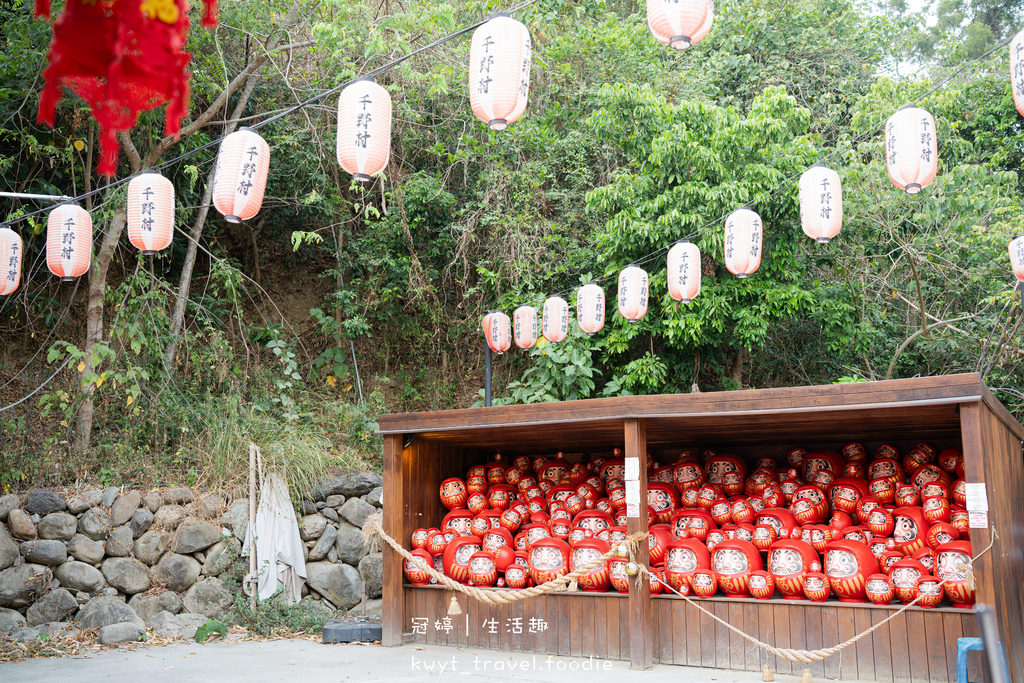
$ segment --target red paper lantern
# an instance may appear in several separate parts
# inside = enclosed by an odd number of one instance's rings
[[[150,170],[134,177],[128,184],[127,225],[129,241],[145,255],[152,255],[168,247],[172,240],[174,227],[175,197],[173,183],[158,172]]]
[[[217,158],[213,194],[213,204],[229,223],[239,223],[255,216],[261,208],[269,170],[270,152],[268,144],[254,129],[243,127],[224,138],[221,142]]]
[[[514,323],[514,337],[516,345],[520,348],[525,349],[531,348],[536,344],[538,337],[538,331],[537,312],[535,308],[528,306],[521,306],[514,311],[513,319]]]
[[[702,261],[700,251],[696,244],[685,241],[677,243],[670,249],[667,259],[667,277],[669,294],[672,298],[685,304],[690,303],[700,292],[702,272]]]
[[[337,158],[342,168],[360,182],[366,182],[386,168],[390,153],[392,118],[392,103],[389,93],[372,79],[362,79],[344,88],[339,96],[336,149]]]
[[[714,0],[683,0],[679,2],[667,0],[647,0],[647,22],[652,33],[661,43],[679,50],[684,50],[698,43],[709,33],[714,21]]]
[[[569,315],[567,302],[559,297],[550,297],[544,302],[542,317],[542,333],[545,339],[555,343],[563,341],[567,336]]]
[[[799,182],[799,196],[801,223],[803,231],[806,235],[820,243],[827,243],[838,234],[842,225],[843,211],[842,187],[838,173],[820,164],[816,164],[803,173]]]
[[[528,99],[532,48],[528,30],[522,23],[508,16],[497,16],[475,30],[471,43],[469,62],[469,87],[471,106],[475,115],[493,130],[500,131],[520,118],[526,108]]]
[[[759,215],[746,207],[741,207],[728,217],[725,224],[725,261],[727,269],[739,278],[745,278],[757,271],[760,265],[762,249],[763,227]]]
[[[493,352],[500,355],[509,350],[511,346],[511,327],[509,317],[501,312],[493,312],[488,314],[483,318],[482,325],[487,343]]]
[[[89,269],[91,262],[92,234],[92,222],[90,214],[76,203],[68,203],[57,206],[49,213],[47,225],[47,264],[50,271],[65,281],[70,281],[84,274]]]
[[[23,244],[19,235],[9,228],[5,226],[0,228],[0,295],[9,295],[15,292],[19,286],[20,280],[23,250]]]
[[[605,320],[605,298],[603,290],[596,283],[589,283],[580,288],[577,294],[577,321],[581,330],[589,335],[595,334],[603,329]]]
[[[930,113],[913,105],[906,105],[893,114],[886,123],[886,159],[889,176],[893,184],[911,194],[916,194],[935,180],[937,172],[938,151],[934,118]]]
[[[647,311],[649,294],[649,276],[643,269],[631,265],[621,272],[618,281],[618,313],[629,322],[633,323],[644,317]]]

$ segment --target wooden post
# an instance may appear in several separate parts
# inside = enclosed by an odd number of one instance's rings
[[[985,468],[986,459],[982,431],[982,415],[983,407],[981,402],[959,403],[965,475],[966,481],[970,483],[986,483]],[[974,564],[974,571],[977,588],[976,593],[976,602],[997,607],[994,587],[996,580],[993,562],[999,551],[988,553]],[[970,529],[970,538],[972,550],[977,553],[988,546],[991,537],[990,529]],[[1003,457],[1005,454],[992,454],[992,457]]]
[[[651,669],[653,662],[653,633],[652,610],[649,581],[645,575],[638,574],[629,580],[629,596],[628,601],[631,669],[642,670]],[[647,500],[646,432],[643,419],[625,419],[625,444],[627,503],[631,502],[629,473],[637,472],[638,479],[634,485],[639,487],[639,515],[627,518],[627,534],[633,534],[648,531]],[[638,563],[649,566],[649,545],[646,539],[641,542],[636,558]]]
[[[384,501],[384,532],[403,543],[408,537],[405,521],[407,516],[403,459],[403,434],[384,436]],[[402,645],[402,635],[405,625],[403,585],[403,561],[400,555],[386,544],[383,549],[382,645],[392,647]]]

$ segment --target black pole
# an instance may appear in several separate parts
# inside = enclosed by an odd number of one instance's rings
[[[492,384],[491,380],[492,372],[492,354],[490,346],[485,344],[485,394],[484,403],[485,407],[491,407],[492,399]]]

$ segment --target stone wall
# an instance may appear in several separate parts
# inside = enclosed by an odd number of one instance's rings
[[[181,487],[143,492],[112,487],[60,494],[43,490],[0,496],[0,636],[12,641],[86,628],[98,628],[101,643],[135,641],[146,626],[161,638],[191,637],[207,618],[227,618],[236,598],[223,576],[239,555],[248,525],[249,498],[231,499],[223,492],[200,492]],[[374,473],[341,473],[321,483],[311,501],[302,501],[296,511],[306,556],[308,580],[303,590],[303,608],[327,614],[359,610],[365,581],[368,614],[379,613],[382,582],[381,554],[367,554],[360,529],[369,515],[381,508],[382,479]]]

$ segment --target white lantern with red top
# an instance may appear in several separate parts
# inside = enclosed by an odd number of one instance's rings
[[[802,174],[799,183],[799,195],[801,224],[804,234],[820,243],[827,243],[840,232],[843,219],[843,204],[841,180],[837,172],[819,164],[815,164]]]
[[[145,255],[152,255],[168,247],[172,240],[174,227],[175,197],[173,183],[158,172],[150,170],[136,176],[128,183],[127,226],[130,242]]]
[[[601,287],[594,283],[588,283],[579,289],[577,295],[577,321],[581,330],[589,335],[595,334],[603,328],[605,320],[605,296]]]
[[[686,49],[696,44],[708,35],[713,24],[715,7],[713,0],[647,0],[647,17],[649,29],[660,42],[679,50]]]
[[[23,258],[23,244],[19,235],[6,226],[1,226],[0,231],[0,297],[12,294],[18,289],[20,282],[21,269]]]
[[[250,219],[259,212],[263,199],[269,170],[270,150],[265,140],[252,128],[244,127],[225,137],[221,142],[217,158],[214,180],[213,204],[229,223],[238,223]]]
[[[937,173],[938,154],[935,121],[929,112],[913,105],[903,106],[887,120],[885,132],[887,169],[892,183],[910,194],[916,194],[935,180]]]
[[[521,306],[514,311],[513,319],[514,337],[516,345],[520,348],[525,349],[531,348],[536,344],[538,337],[538,326],[537,313],[536,309],[530,306]]]
[[[644,270],[636,266],[630,265],[621,272],[618,281],[618,313],[629,322],[636,322],[646,314],[648,306],[649,292],[649,276]]]
[[[483,318],[482,325],[487,343],[491,350],[499,355],[504,353],[510,349],[512,341],[511,326],[509,317],[505,314],[501,312],[490,312]]]
[[[336,149],[337,158],[341,167],[358,181],[365,182],[384,171],[389,160],[392,123],[392,103],[389,93],[372,79],[362,79],[346,87],[339,96]]]
[[[542,317],[542,335],[550,342],[556,343],[565,340],[568,334],[569,316],[568,303],[560,297],[550,297],[544,302]]]
[[[91,263],[92,231],[91,215],[76,203],[66,203],[58,206],[49,213],[47,224],[47,265],[50,271],[65,281],[71,281],[87,272]]]
[[[700,251],[696,244],[686,241],[682,241],[675,244],[669,251],[667,259],[667,277],[669,293],[672,298],[686,304],[690,303],[700,292],[702,272],[702,264]]]
[[[739,278],[745,278],[756,272],[759,267],[761,258],[763,234],[763,227],[759,214],[745,207],[741,207],[728,217],[725,224],[725,261],[727,269]]]
[[[508,16],[497,16],[476,29],[471,42],[469,66],[469,87],[471,107],[475,115],[488,125],[492,130],[504,130],[510,124],[519,119],[525,110],[528,101],[532,48],[528,30],[522,23]]]

